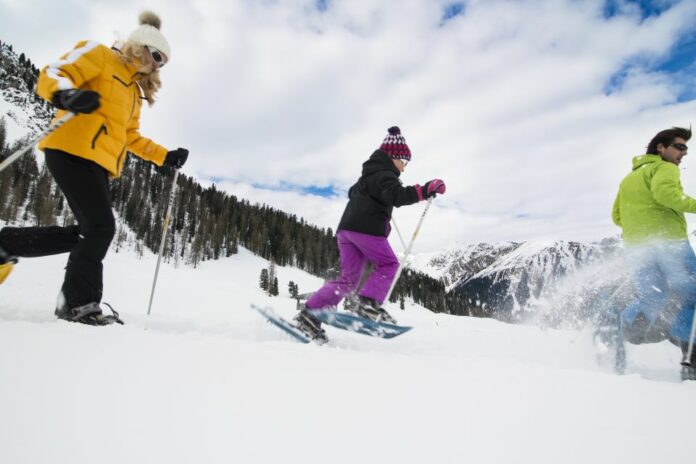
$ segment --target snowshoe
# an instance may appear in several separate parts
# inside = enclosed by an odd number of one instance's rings
[[[118,313],[108,304],[104,303],[111,311],[112,315],[104,315],[99,303],[93,302],[85,305],[73,308],[68,308],[64,305],[56,308],[55,315],[59,318],[67,321],[80,323],[95,326],[102,326],[117,323],[123,325],[124,323],[120,318]]]
[[[346,309],[360,317],[367,319],[374,322],[380,322],[392,324],[397,324],[397,321],[383,308],[378,305],[376,301],[370,298],[364,297],[361,296],[357,305],[347,306]]]
[[[316,343],[321,344],[328,342],[328,338],[325,331],[321,327],[321,322],[311,315],[311,310],[305,307],[305,308],[301,310],[293,320],[295,323],[296,328]]]

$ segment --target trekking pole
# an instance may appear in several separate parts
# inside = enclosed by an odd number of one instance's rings
[[[692,325],[689,340],[688,348],[685,359],[681,364],[684,366],[692,366],[691,362],[691,358],[693,353],[694,341],[694,337],[696,334],[696,307],[695,312],[692,321]]]
[[[40,141],[45,137],[59,128],[69,120],[75,116],[75,113],[68,112],[48,128],[39,134],[33,139],[27,143],[27,145],[14,152],[6,159],[0,163],[0,172],[1,172],[30,150]]]
[[[425,208],[415,229],[410,242],[407,247],[404,254],[404,258],[399,262],[399,267],[392,282],[388,292],[383,302],[388,302],[391,295],[396,285],[398,279],[404,267],[412,248],[414,242],[418,234],[425,217],[435,197],[434,197],[429,198],[428,202]]]
[[[173,178],[170,196],[167,208],[165,212],[165,216],[163,228],[162,237],[160,244],[156,268],[151,291],[147,315],[149,316],[151,311],[160,264],[167,235],[171,212],[173,206],[177,185],[177,181],[179,170],[175,168],[175,173]]]

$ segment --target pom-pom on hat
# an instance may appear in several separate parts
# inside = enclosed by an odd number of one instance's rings
[[[388,129],[388,134],[383,141],[379,149],[385,152],[391,159],[403,159],[407,161],[411,161],[411,152],[398,126],[393,126]]]
[[[158,15],[150,11],[145,11],[140,14],[139,19],[140,26],[130,34],[127,41],[136,44],[146,46],[152,46],[161,52],[166,55],[167,59],[171,59],[171,53],[169,45],[167,41],[159,30],[161,26],[161,20]]]

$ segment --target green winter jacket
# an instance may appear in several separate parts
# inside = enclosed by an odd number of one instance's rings
[[[669,240],[687,240],[687,225],[684,213],[696,213],[696,200],[684,194],[680,179],[680,173],[677,165],[665,161],[658,155],[647,154],[633,157],[633,170],[622,181],[613,207],[612,218],[615,224],[622,227],[624,243],[631,245],[643,244],[650,241]]]

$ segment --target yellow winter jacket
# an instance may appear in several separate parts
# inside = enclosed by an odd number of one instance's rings
[[[68,121],[64,126],[47,136],[39,143],[38,148],[42,150],[47,148],[61,150],[76,156],[91,160],[103,167],[115,178],[120,175],[127,152],[131,152],[143,159],[162,165],[168,150],[139,134],[139,120],[142,101],[140,88],[134,79],[137,69],[120,61],[117,51],[93,41],[82,41],[70,52],[65,55],[58,61],[45,67],[40,73],[37,88],[38,95],[50,102],[55,91],[77,88],[95,91],[100,94],[101,107],[91,114],[80,114]],[[58,111],[56,119],[64,115],[66,111]]]

